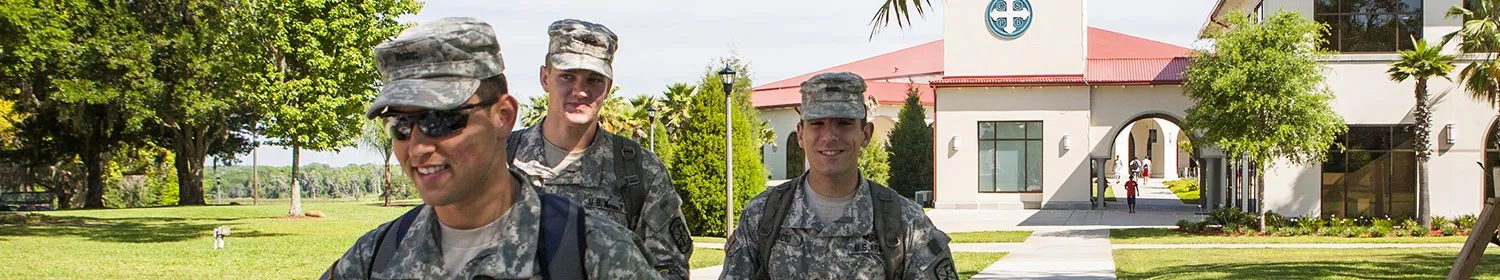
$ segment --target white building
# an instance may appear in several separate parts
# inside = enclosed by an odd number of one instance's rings
[[[815,73],[854,70],[871,81],[896,82],[907,77],[928,87],[934,95],[931,120],[935,128],[935,202],[937,208],[1090,208],[1093,177],[1114,178],[1112,158],[1151,157],[1153,178],[1174,179],[1191,158],[1203,164],[1204,199],[1210,208],[1251,205],[1254,191],[1240,188],[1253,174],[1242,173],[1211,148],[1196,154],[1183,153],[1175,143],[1191,138],[1176,128],[1193,102],[1182,94],[1182,71],[1189,65],[1187,49],[1087,26],[1087,16],[1087,12],[1084,0],[950,0],[945,3],[944,40],[758,87],[754,102],[779,135],[791,135],[796,121],[795,85]],[[1330,104],[1351,128],[1341,139],[1349,151],[1330,151],[1330,161],[1311,164],[1280,163],[1264,174],[1266,209],[1287,215],[1364,216],[1411,216],[1415,211],[1415,160],[1408,128],[1413,122],[1413,81],[1393,83],[1385,73],[1399,48],[1410,48],[1409,35],[1434,41],[1457,28],[1461,20],[1442,17],[1449,7],[1461,4],[1461,0],[1220,0],[1212,15],[1221,16],[1236,10],[1268,14],[1282,8],[1331,25],[1329,48],[1342,53],[1327,59],[1327,85],[1336,97]],[[1433,215],[1445,216],[1478,213],[1489,190],[1485,169],[1500,163],[1493,135],[1496,111],[1488,102],[1471,99],[1466,91],[1446,79],[1429,81],[1434,107],[1434,153],[1429,165]],[[774,178],[785,178],[786,144],[767,150],[765,155]],[[920,48],[940,48],[940,54],[898,55]],[[932,65],[934,57],[942,57],[933,70],[910,65]],[[1209,20],[1205,32],[1222,26]],[[883,58],[894,55],[921,62]],[[894,74],[880,75],[882,69],[895,69]]]

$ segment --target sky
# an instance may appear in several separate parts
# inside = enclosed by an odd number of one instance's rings
[[[403,17],[401,21],[421,23],[444,17],[476,17],[494,27],[513,95],[523,103],[542,94],[538,79],[547,47],[546,27],[553,21],[572,17],[605,25],[621,38],[614,65],[616,84],[623,96],[658,95],[672,83],[694,83],[711,67],[719,69],[718,59],[735,56],[749,63],[752,84],[759,85],[942,39],[944,9],[942,0],[932,1],[925,17],[918,17],[904,30],[892,25],[871,39],[869,20],[883,0],[817,0],[703,1],[660,0],[612,1],[547,1],[429,0],[419,14]],[[1209,0],[1151,0],[1145,1],[1087,0],[1088,25],[1185,47],[1202,46],[1195,37],[1217,1]],[[317,162],[335,166],[382,162],[381,154],[369,149],[345,148],[338,152],[302,151],[301,164]],[[259,149],[259,165],[290,166],[291,151],[279,147],[264,146]],[[251,154],[240,156],[238,165],[252,164]]]

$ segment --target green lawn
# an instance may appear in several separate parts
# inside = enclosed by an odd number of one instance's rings
[[[1012,243],[1023,242],[1033,233],[1030,231],[985,231],[983,232],[961,232],[948,234],[951,239],[951,243]]]
[[[1113,244],[1292,244],[1315,243],[1464,243],[1467,237],[1463,236],[1433,237],[1389,237],[1367,238],[1346,238],[1340,237],[1318,236],[1275,237],[1265,236],[1217,236],[1203,235],[1156,228],[1144,228],[1140,229],[1110,229],[1110,239]]]
[[[1105,189],[1105,201],[1107,201],[1112,202],[1117,200],[1113,191],[1113,187],[1110,187]],[[1097,185],[1095,185],[1095,187],[1091,189],[1091,196],[1097,194]]]
[[[1114,250],[1117,279],[1441,279],[1445,277],[1458,253],[1458,248],[1448,249],[1340,249],[1336,250],[1318,249],[1186,249]],[[1492,265],[1500,262],[1500,252],[1487,252],[1483,258],[1474,279],[1500,279],[1500,266]]]
[[[690,260],[690,268],[694,269],[722,265],[724,260],[725,254],[723,250],[706,248],[695,248]]]
[[[316,276],[346,251],[359,236],[380,224],[398,216],[409,208],[388,208],[355,203],[303,203],[304,210],[318,210],[329,214],[328,218],[285,219],[288,205],[263,202],[258,206],[218,206],[56,211],[41,212],[52,217],[40,224],[0,225],[0,262],[0,279],[72,279],[95,278],[150,279],[196,278],[205,279],[269,279],[306,278]],[[226,239],[227,249],[215,250],[211,248],[213,227],[232,226],[232,235]]]
[[[1189,178],[1164,182],[1167,187],[1174,192],[1179,199],[1185,204],[1198,205],[1200,198],[1200,188],[1197,187],[1197,180],[1195,179]]]
[[[955,266],[961,279],[968,279],[981,271],[988,266],[999,260],[1007,254],[1002,252],[998,253],[983,253],[961,252],[952,252]]]
[[[713,243],[726,243],[726,239],[723,237],[696,236],[693,236],[692,239],[694,242]]]

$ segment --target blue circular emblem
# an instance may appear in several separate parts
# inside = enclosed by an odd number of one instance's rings
[[[1020,37],[1029,27],[1032,20],[1033,13],[1032,8],[1028,0],[992,0],[985,12],[985,19],[988,24],[990,31],[995,35],[1007,39],[1014,39]]]

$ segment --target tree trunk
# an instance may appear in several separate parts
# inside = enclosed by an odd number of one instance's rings
[[[84,154],[82,156],[85,167],[85,180],[86,184],[85,199],[85,208],[91,209],[104,208],[103,201],[102,154],[99,143],[101,137],[102,115],[100,115],[101,122],[95,123],[90,125],[90,132],[88,138],[85,142]]]
[[[259,189],[258,178],[258,149],[259,143],[257,138],[257,141],[253,141],[252,145],[256,145],[252,149],[252,166],[251,189],[251,195],[253,199],[253,205],[258,205],[259,198],[259,194],[258,189]]]
[[[300,194],[300,187],[298,179],[299,173],[300,145],[294,141],[292,147],[292,155],[293,157],[291,167],[291,184],[290,188],[291,192],[291,206],[289,210],[289,216],[302,216],[303,214],[301,207]]]
[[[383,154],[385,155],[384,159],[383,177],[384,199],[384,206],[391,206],[391,190],[390,173],[389,166],[390,152],[388,151]]]
[[[1427,80],[1419,77],[1416,81],[1415,131],[1414,136],[1417,164],[1418,219],[1420,224],[1425,228],[1431,228],[1428,170],[1427,163],[1431,155],[1431,106],[1428,102]]]
[[[206,205],[203,184],[203,163],[206,156],[207,147],[206,132],[207,128],[180,127],[175,131],[174,160],[178,179],[179,191],[179,205]]]

